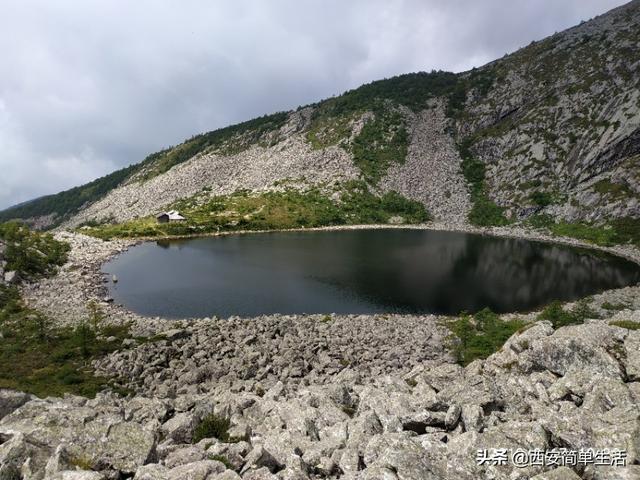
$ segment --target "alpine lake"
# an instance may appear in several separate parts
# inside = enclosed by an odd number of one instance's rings
[[[109,276],[108,289],[114,301],[139,314],[172,318],[218,317],[313,313],[364,314],[391,313],[456,315],[464,311],[472,313],[487,307],[498,313],[530,311],[554,301],[573,301],[598,292],[637,284],[640,280],[640,266],[626,259],[595,250],[550,243],[465,233],[409,229],[362,229],[346,230],[238,234],[182,240],[164,240],[139,244],[106,263],[102,271]]]

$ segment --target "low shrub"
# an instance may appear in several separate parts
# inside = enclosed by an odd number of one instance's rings
[[[605,310],[612,311],[618,311],[623,310],[629,308],[629,305],[624,303],[614,303],[616,304],[606,301],[602,303],[601,308]]]
[[[228,431],[230,427],[230,419],[216,415],[212,413],[203,418],[193,431],[192,439],[193,443],[197,443],[203,439],[208,438],[215,438],[223,442],[227,443],[238,440],[229,436]]]
[[[489,309],[485,309],[472,316],[465,313],[454,321],[449,323],[448,327],[456,338],[452,345],[453,353],[458,363],[465,366],[477,359],[484,359],[499,350],[510,337],[526,324],[520,320],[503,320],[496,314]]]
[[[53,274],[59,266],[65,263],[70,246],[66,243],[55,240],[51,235],[32,231],[26,226],[18,222],[13,221],[0,224],[0,237],[6,244],[6,249],[4,253],[4,259],[7,263],[5,270],[18,272],[20,278],[36,278]]]
[[[0,289],[0,334],[0,388],[9,388],[25,391],[42,397],[51,396],[61,396],[66,393],[93,397],[98,392],[112,385],[108,379],[96,376],[91,366],[92,360],[121,348],[122,340],[130,338],[128,326],[123,326],[94,329],[92,318],[75,327],[56,328],[48,318],[40,313],[27,308],[22,304],[15,288]],[[109,342],[105,339],[113,337]]]
[[[481,161],[475,158],[471,150],[471,145],[474,139],[468,139],[457,146],[462,159],[462,171],[471,193],[472,207],[468,215],[468,221],[474,225],[483,227],[494,226],[503,226],[512,222],[504,215],[505,208],[499,206],[489,197],[485,179],[485,166]]]
[[[590,308],[586,301],[579,302],[571,311],[565,309],[560,301],[554,301],[546,307],[538,316],[538,320],[547,320],[551,322],[554,328],[558,328],[569,325],[582,324],[586,318],[598,318],[598,314]]]
[[[548,230],[555,235],[574,238],[602,246],[611,246],[621,244],[633,244],[640,247],[640,219],[626,218],[615,219],[604,225],[597,225],[581,222],[575,222],[555,221],[550,215],[534,215],[528,219],[526,223],[535,228],[543,228]]]

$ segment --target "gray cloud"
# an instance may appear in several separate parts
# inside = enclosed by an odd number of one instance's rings
[[[189,136],[274,111],[285,110],[333,95],[372,80],[418,70],[442,69],[460,71],[483,64],[529,43],[624,3],[619,0],[510,0],[433,0],[238,0],[159,2],[149,0],[19,1],[1,0],[0,45],[3,56],[0,66],[0,208],[38,196],[66,189],[143,159],[148,153],[179,142]]]

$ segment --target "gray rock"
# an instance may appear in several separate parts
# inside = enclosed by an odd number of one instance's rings
[[[135,472],[137,468],[153,459],[156,443],[155,433],[142,428],[139,424],[123,421],[121,417],[112,413],[100,413],[92,408],[67,404],[60,400],[32,400],[0,420],[0,434],[20,432],[34,451],[33,455],[37,456],[45,452],[55,452],[59,444],[65,443],[70,455],[79,458],[87,458],[102,469],[113,469],[130,473]],[[36,465],[38,470],[44,470],[46,462]]]
[[[22,465],[27,459],[29,453],[22,434],[17,434],[9,436],[4,436],[0,433],[0,479],[5,480],[19,479],[21,477],[20,472]]]
[[[449,429],[453,429],[457,424],[461,414],[462,409],[458,404],[453,404],[448,408],[444,421],[445,426]]]
[[[219,474],[225,471],[226,467],[221,462],[209,460],[195,462],[173,468],[169,471],[167,476],[168,480],[206,480],[211,476]]]
[[[274,472],[283,467],[283,465],[266,449],[262,446],[256,446],[247,456],[245,459],[245,465],[240,473],[246,472],[250,469],[256,467],[260,468],[263,467],[267,468],[270,472]]]
[[[365,469],[360,477],[363,480],[399,480],[400,477],[391,469],[386,467],[373,466]]]
[[[402,433],[387,433],[374,436],[367,445],[364,456],[364,462],[367,468],[374,467],[389,468],[394,472],[399,480],[437,480],[438,478],[432,471],[427,460],[426,452],[421,445]]]
[[[105,476],[98,472],[90,471],[69,470],[65,471],[59,472],[52,477],[51,480],[106,480]]]
[[[231,470],[226,470],[225,472],[218,474],[214,475],[211,479],[212,480],[241,480],[241,477],[235,472]]]
[[[567,467],[560,467],[553,470],[539,474],[533,477],[532,480],[580,480],[581,477],[577,475],[574,471]]]
[[[160,335],[170,342],[188,337],[190,333],[183,329],[171,329],[169,330],[163,331]]]
[[[277,476],[271,473],[270,469],[263,467],[256,470],[251,470],[243,474],[242,477],[243,480],[279,480]]]
[[[168,454],[164,461],[164,465],[168,468],[172,468],[183,465],[204,460],[206,457],[206,453],[200,448],[193,446],[181,448],[175,450]]]
[[[4,274],[4,282],[8,284],[14,284],[18,282],[19,280],[19,276],[17,272],[15,271],[5,271]]]
[[[168,480],[168,475],[169,469],[162,465],[156,464],[151,464],[149,465],[141,466],[136,472],[133,480]]]
[[[483,427],[483,421],[484,413],[482,408],[478,405],[471,404],[467,404],[462,406],[461,413],[462,420],[464,427],[466,431],[473,431],[480,432]]]
[[[191,413],[183,412],[175,415],[161,426],[161,431],[165,436],[174,440],[180,443],[190,443],[191,441],[193,432],[196,425],[196,420]]]
[[[0,389],[0,419],[9,414],[26,403],[33,398],[31,395],[21,392],[13,390],[4,389]]]

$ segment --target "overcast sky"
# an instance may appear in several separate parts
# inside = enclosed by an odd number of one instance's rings
[[[626,2],[615,0],[179,0],[170,1],[132,0],[0,0],[0,208],[75,186],[142,159],[150,152],[178,143],[192,135],[271,112],[291,109],[338,93],[376,79],[414,71],[437,69],[461,71],[486,63],[531,42],[602,13]]]

